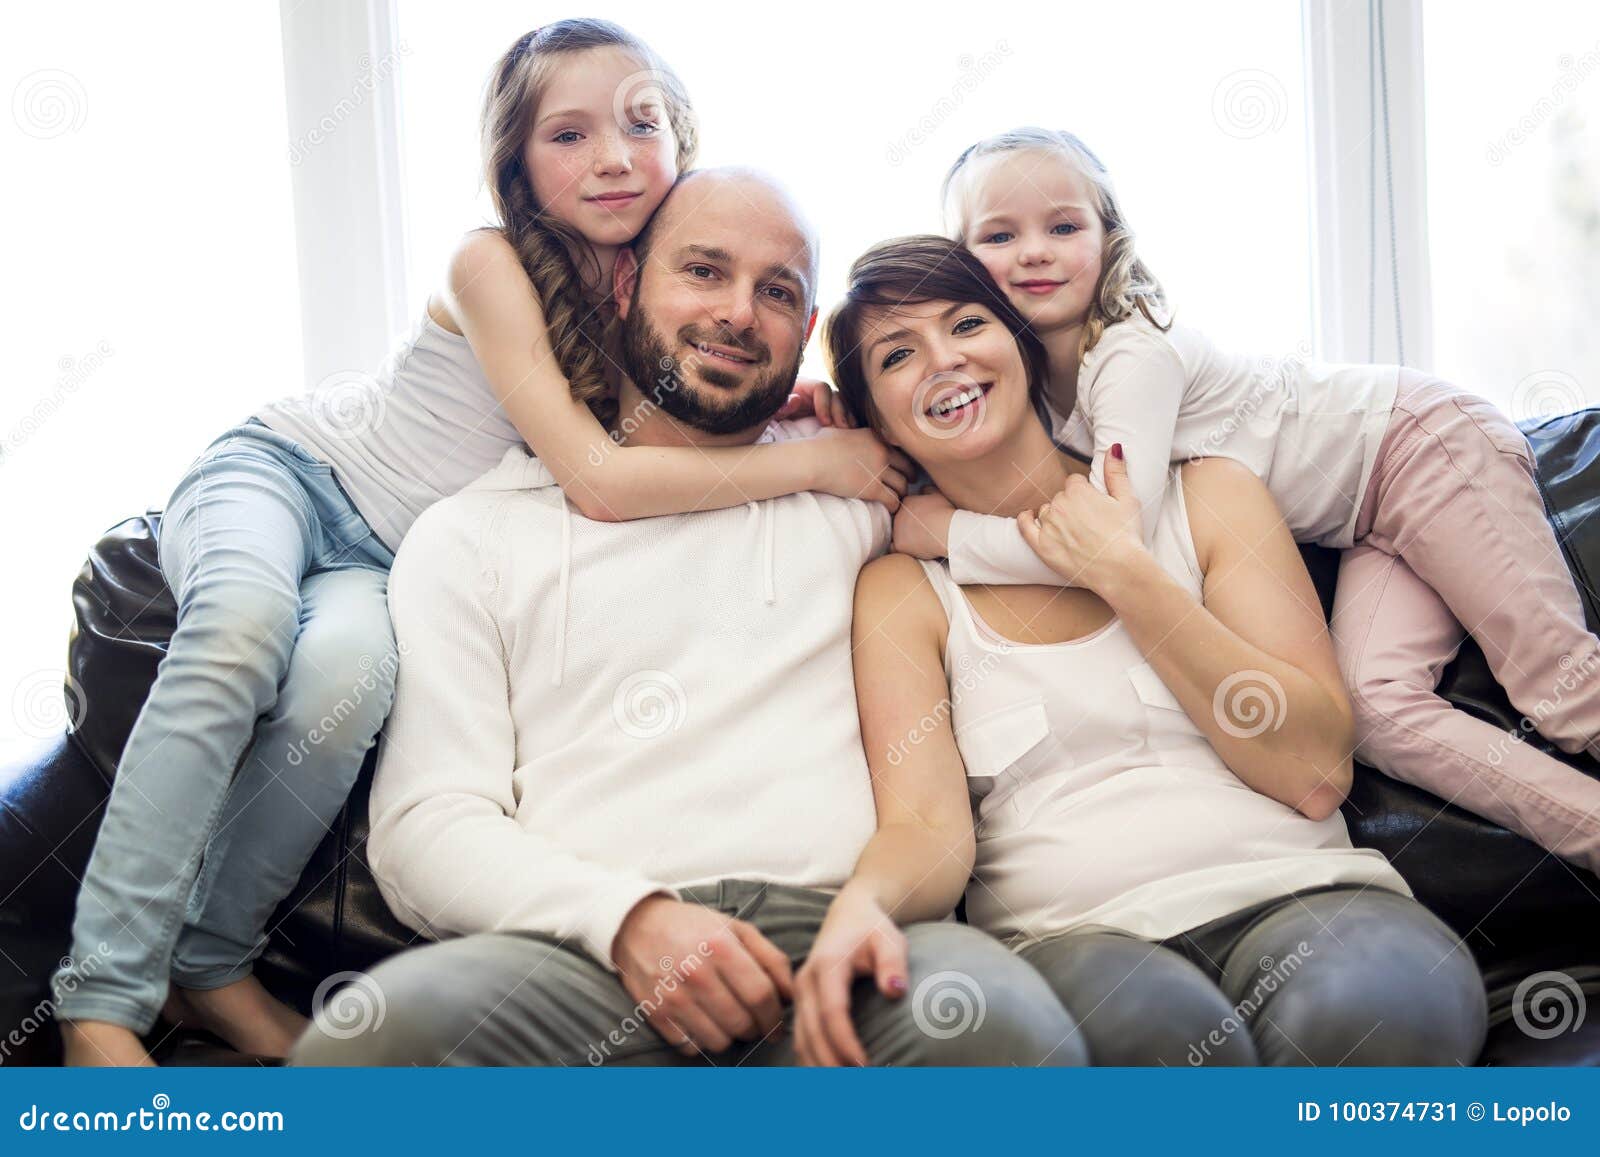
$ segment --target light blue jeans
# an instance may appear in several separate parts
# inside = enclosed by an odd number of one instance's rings
[[[159,562],[177,603],[177,628],[124,751],[77,901],[71,953],[53,977],[58,1019],[99,1019],[147,1033],[160,1013],[170,981],[195,990],[221,987],[248,975],[266,942],[264,927],[336,817],[391,706],[397,656],[385,596],[392,554],[356,511],[328,466],[290,439],[255,421],[226,431],[196,460],[175,491],[160,525]]]

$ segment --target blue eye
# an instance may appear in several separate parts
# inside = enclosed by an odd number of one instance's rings
[[[652,135],[659,132],[660,126],[653,122],[640,122],[631,127],[636,130],[646,130],[639,135]]]
[[[553,139],[555,143],[571,143],[581,135],[575,130],[566,130],[556,135]]]
[[[1010,239],[1011,235],[1005,232],[997,232],[982,238],[982,243],[997,244],[1001,244]]]
[[[969,332],[974,328],[984,324],[984,319],[975,315],[971,315],[960,319],[953,328],[952,332],[959,334]],[[967,326],[968,321],[974,323],[973,326]]]
[[[1064,229],[1068,231],[1064,236],[1079,231],[1079,227],[1075,224],[1070,222],[1063,222],[1054,227],[1053,231]]]
[[[792,299],[792,294],[784,286],[768,286],[768,292],[772,294],[776,295],[775,299],[787,302]]]

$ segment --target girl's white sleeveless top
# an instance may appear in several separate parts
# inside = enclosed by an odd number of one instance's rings
[[[1379,851],[1354,848],[1340,814],[1317,822],[1247,786],[1229,769],[1116,619],[1091,635],[1061,644],[1029,645],[1005,641],[979,619],[942,562],[921,563],[950,620],[945,655],[955,741],[965,764],[977,822],[977,865],[966,896],[968,921],[1015,944],[1090,926],[1116,929],[1161,940],[1247,906],[1302,889],[1333,884],[1370,885],[1410,895],[1408,887]],[[1177,467],[1169,475],[1152,547],[1160,563],[1198,599],[1203,588]],[[1217,708],[1234,728],[1248,732],[1282,723],[1283,691],[1263,672],[1243,672],[1220,690]]]
[[[422,511],[440,499],[454,494],[501,462],[509,448],[523,445],[524,440],[506,414],[465,338],[441,327],[425,312],[414,330],[376,376],[357,372],[331,374],[306,394],[286,398],[262,408],[255,416],[330,465],[349,498],[379,538],[393,551]]]

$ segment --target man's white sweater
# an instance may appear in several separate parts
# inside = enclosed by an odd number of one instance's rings
[[[548,470],[518,447],[472,486],[424,512],[405,539],[392,572],[388,596],[402,662],[371,795],[370,863],[381,893],[400,921],[430,937],[522,929],[569,939],[609,967],[613,939],[625,915],[644,896],[727,878],[747,878],[825,889],[842,886],[876,823],[856,709],[850,647],[853,592],[858,570],[888,545],[889,518],[883,505],[808,492],[724,510],[616,523],[593,522],[571,511]],[[774,423],[761,441],[813,432],[809,423]]]

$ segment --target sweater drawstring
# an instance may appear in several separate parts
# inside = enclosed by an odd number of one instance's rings
[[[760,514],[762,523],[763,549],[764,598],[768,605],[775,603],[774,533],[775,526],[771,510],[772,502],[768,500],[763,502],[751,501],[747,503],[753,514]]]
[[[569,586],[571,559],[571,514],[565,494],[558,490],[560,496],[562,533],[557,608],[556,643],[552,685],[561,687],[564,673],[564,659],[566,644]]]
[[[769,605],[776,602],[775,586],[774,547],[775,521],[772,510],[773,503],[769,500],[762,503],[764,519],[764,559],[765,581],[765,600]]]

